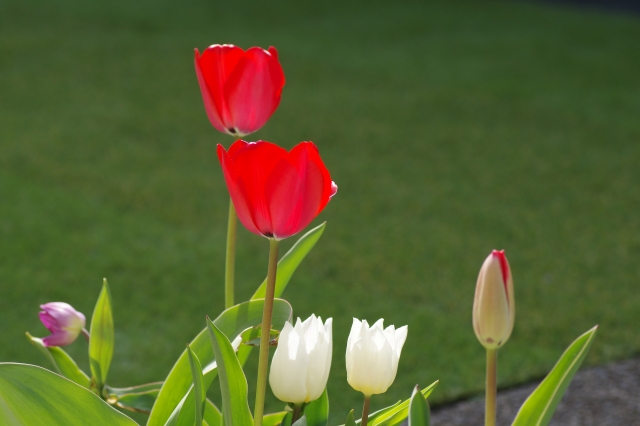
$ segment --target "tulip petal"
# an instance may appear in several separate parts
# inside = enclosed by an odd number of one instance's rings
[[[248,197],[243,186],[239,185],[240,176],[237,167],[227,152],[222,145],[218,145],[217,152],[222,168],[228,190],[240,222],[251,232],[260,235],[263,233],[254,224]]]
[[[266,122],[280,103],[282,89],[285,83],[284,74],[276,56],[272,54],[275,48],[266,51],[258,47],[253,47],[246,51],[227,80],[224,85],[224,96],[228,103],[229,110],[235,127],[240,134],[250,134],[261,128]]]
[[[201,91],[206,112],[212,125],[219,131],[231,134],[236,134],[227,101],[224,97],[224,91],[225,83],[233,72],[239,62],[244,55],[244,51],[240,48],[232,45],[212,45],[205,50],[201,57],[197,49],[195,51],[195,64],[196,72]]]
[[[281,239],[286,238],[299,232],[311,222],[317,214],[321,205],[325,184],[325,178],[323,172],[311,158],[317,151],[312,142],[302,142],[294,147],[288,154],[287,158],[280,160],[270,175],[265,188],[266,198],[269,209],[274,231],[274,237]]]
[[[42,339],[44,345],[49,347],[52,346],[65,346],[73,343],[78,336],[80,332],[64,331],[60,330],[52,333],[51,335],[47,336]]]
[[[323,189],[320,204],[316,213],[319,214],[326,206],[332,197],[337,193],[338,187],[331,179],[329,172],[321,158],[316,145],[311,142],[305,143],[308,153],[308,159],[314,163],[323,176]]]

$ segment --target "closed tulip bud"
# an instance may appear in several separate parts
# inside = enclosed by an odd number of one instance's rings
[[[65,346],[73,343],[84,328],[86,319],[84,315],[76,310],[69,304],[62,302],[52,302],[39,306],[42,310],[39,315],[40,320],[52,334],[42,339],[45,346]]]
[[[408,327],[404,326],[397,329],[392,325],[383,330],[383,319],[378,320],[371,328],[366,320],[361,321],[354,318],[347,344],[346,357],[347,379],[349,384],[356,390],[362,392],[366,397],[386,392],[393,382],[395,378],[401,351],[407,336]]]
[[[259,130],[267,121],[279,105],[285,80],[284,74],[278,59],[278,53],[274,47],[265,50],[255,46],[245,51],[235,45],[212,45],[205,50],[202,55],[195,48],[195,69],[206,111],[211,124],[219,131],[235,136],[244,136]]]
[[[271,388],[275,396],[282,401],[296,404],[307,403],[319,398],[322,394],[327,384],[332,357],[332,318],[327,319],[323,326],[322,318],[312,315],[302,323],[299,317],[294,327],[287,321],[278,339],[278,345],[273,357],[269,379]]]
[[[482,345],[487,349],[499,349],[509,338],[513,329],[515,317],[515,305],[512,274],[504,250],[499,251],[494,250],[486,259],[481,268],[477,282],[473,307],[473,325],[476,336]]]

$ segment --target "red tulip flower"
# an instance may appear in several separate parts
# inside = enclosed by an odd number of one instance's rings
[[[218,145],[218,154],[228,189],[240,220],[247,229],[256,234],[279,240],[292,236],[306,227],[324,208],[337,191],[337,187],[330,177],[329,173],[321,159],[317,147],[311,142],[301,142],[288,152],[284,149],[270,142],[262,141],[249,143],[238,139],[226,152],[223,146]]]
[[[246,51],[232,45],[212,45],[205,50],[202,55],[195,48],[195,68],[206,111],[211,124],[219,131],[236,136],[244,136],[259,130],[267,121],[280,103],[281,93],[285,80],[276,49],[272,46],[267,50],[254,46]]]

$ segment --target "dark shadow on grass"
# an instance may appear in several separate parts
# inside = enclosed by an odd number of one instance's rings
[[[636,0],[539,0],[540,2],[581,7],[584,7],[598,10],[621,13],[636,14],[640,15],[640,1]]]

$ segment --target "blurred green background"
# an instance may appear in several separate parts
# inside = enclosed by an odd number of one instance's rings
[[[506,249],[515,279],[517,322],[511,339],[500,353],[499,385],[508,386],[545,375],[570,341],[597,323],[602,327],[586,363],[597,364],[632,356],[640,352],[640,166],[640,20],[634,16],[528,2],[318,1],[172,1],[2,0],[0,8],[0,360],[48,364],[23,336],[47,334],[37,317],[39,303],[65,300],[90,317],[103,277],[108,277],[115,305],[116,349],[109,382],[118,387],[163,379],[184,346],[204,325],[204,315],[216,316],[223,307],[224,244],[228,198],[215,153],[216,143],[230,145],[232,138],[215,132],[206,118],[193,67],[193,48],[219,43],[278,48],[287,79],[281,105],[268,124],[251,138],[270,140],[288,148],[303,140],[315,141],[340,191],[316,222],[329,221],[324,236],[298,270],[284,295],[301,318],[313,313],[334,319],[334,359],[329,388],[334,422],[343,420],[349,408],[360,409],[361,397],[347,385],[343,354],[352,316],[410,327],[397,378],[390,391],[372,401],[372,410],[409,396],[413,385],[442,381],[430,400],[440,403],[482,391],[484,354],[471,328],[471,306],[478,269],[492,248]],[[239,236],[238,298],[247,299],[266,274],[268,241],[242,230]],[[80,340],[68,349],[86,367],[86,343]],[[282,407],[270,394],[269,410]]]

